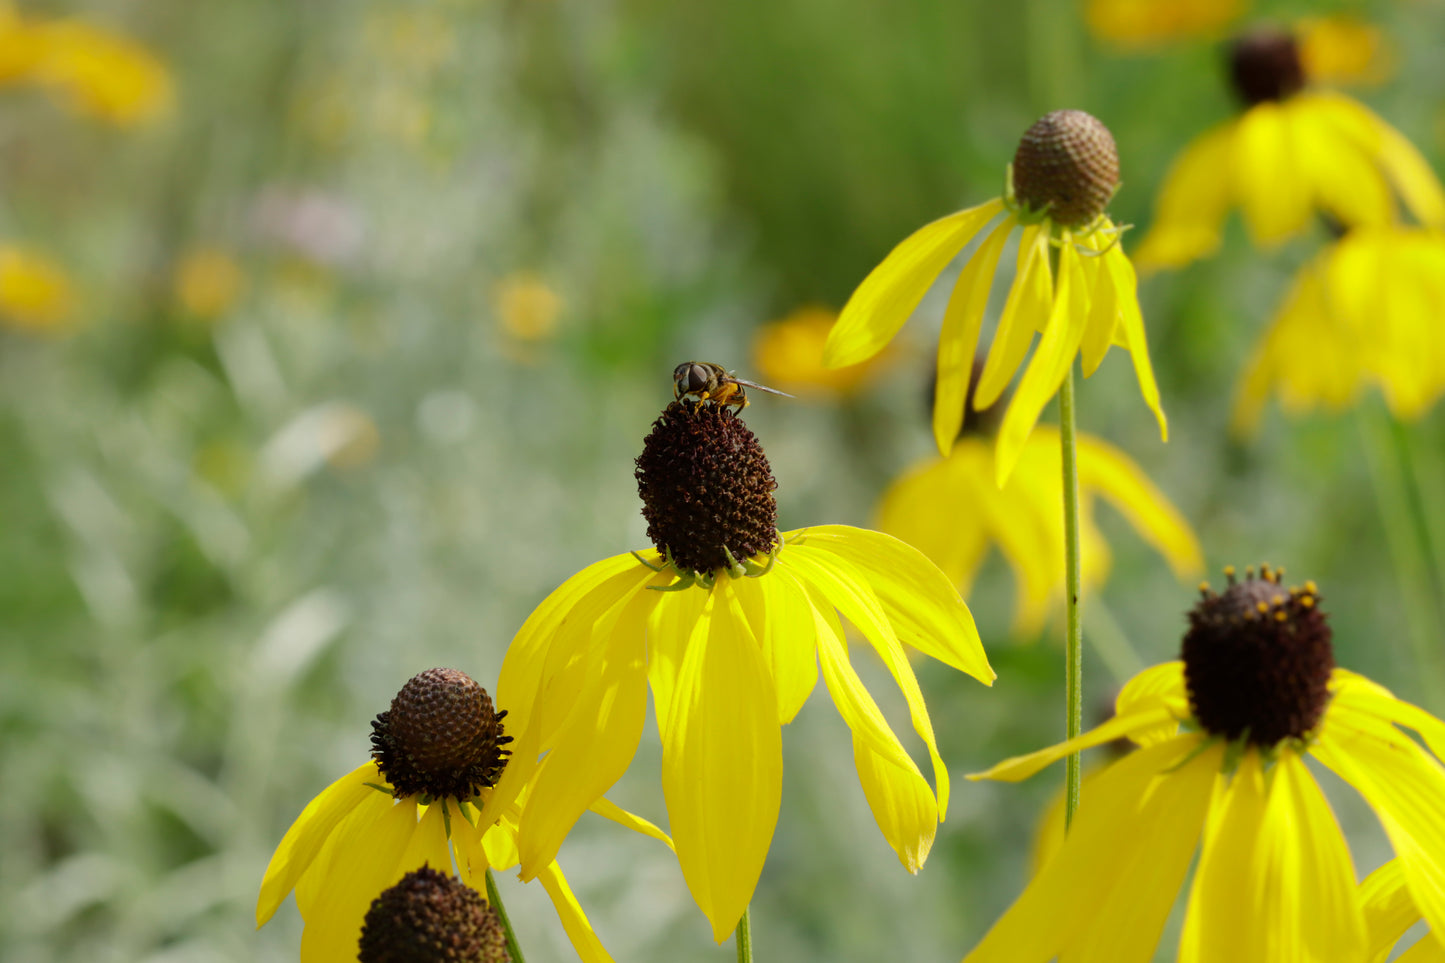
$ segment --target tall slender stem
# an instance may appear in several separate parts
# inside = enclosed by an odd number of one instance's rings
[[[1445,619],[1445,500],[1445,468],[1442,464],[1438,443],[1415,444],[1416,434],[1396,417],[1393,426],[1393,434],[1402,466],[1406,466],[1413,483],[1414,503],[1420,515],[1420,530],[1434,578],[1434,591],[1440,616]]]
[[[506,949],[512,963],[525,963],[513,929],[496,886],[490,868],[485,872],[485,880],[488,900],[499,919],[504,933]]]
[[[1076,449],[1074,365],[1072,361],[1059,393],[1060,429],[1064,499],[1063,509],[1066,556],[1065,587],[1066,622],[1066,735],[1070,740],[1080,734],[1082,723],[1082,628],[1078,477]],[[1066,827],[1070,825],[1079,802],[1081,774],[1079,752],[1067,756],[1065,808]]]
[[[735,930],[735,940],[738,963],[752,963],[753,959],[750,918],[750,908],[745,908]]]

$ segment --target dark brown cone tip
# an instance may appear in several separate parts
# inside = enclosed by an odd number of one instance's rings
[[[379,714],[373,724],[373,756],[398,798],[418,794],[467,800],[483,788],[496,784],[510,751],[503,747],[512,741],[501,724],[507,712],[496,712],[488,692],[463,672],[453,669],[433,668],[416,675],[402,687],[386,712]]]
[[[769,552],[777,546],[775,482],[767,458],[755,436],[730,407],[681,401],[671,403],[653,425],[636,462],[636,476],[649,538],[681,571],[708,574],[728,567],[726,548],[738,562]]]
[[[1066,227],[1082,229],[1104,212],[1119,183],[1119,166],[1117,149],[1113,136],[1105,125],[1088,113],[1076,110],[1060,110],[1047,114],[1026,131],[1019,144],[1012,166],[1014,196],[1032,211],[1045,211],[1054,222]]]
[[[1330,628],[1318,605],[1319,595],[1313,583],[1287,589],[1281,585],[1282,573],[1263,565],[1258,576],[1248,568],[1245,581],[1235,581],[1233,569],[1226,569],[1229,586],[1221,595],[1201,586],[1201,599],[1188,616],[1189,628],[1183,640],[1182,655],[1192,711],[1203,730],[1230,740],[1245,738],[1252,745],[1268,749],[1285,739],[1304,739],[1318,726],[1329,701],[1329,682],[1334,665]]]
[[[1265,29],[1240,36],[1231,43],[1228,50],[1228,62],[1231,80],[1236,94],[1247,108],[1268,101],[1281,101],[1300,91],[1305,85],[1305,77],[1298,44],[1294,36],[1284,31]]]
[[[366,913],[359,941],[359,963],[510,963],[504,932],[495,910],[477,893],[448,874],[423,866],[377,896]]]

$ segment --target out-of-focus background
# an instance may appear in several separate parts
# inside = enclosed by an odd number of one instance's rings
[[[682,359],[712,359],[762,381],[769,358],[804,373],[809,356],[754,345],[761,326],[801,311],[826,317],[896,242],[926,221],[997,195],[1020,132],[1050,108],[1086,108],[1113,128],[1123,161],[1114,219],[1144,226],[1167,162],[1190,138],[1236,109],[1222,79],[1219,41],[1238,24],[1345,14],[1373,51],[1346,80],[1439,166],[1445,155],[1445,7],[1433,0],[1239,5],[1238,17],[1151,43],[1101,35],[1077,0],[706,3],[613,0],[312,0],[290,3],[97,0],[0,6],[0,959],[18,963],[283,960],[296,956],[301,924],[291,904],[255,933],[254,898],[271,849],[311,796],[366,757],[369,722],[410,675],[437,664],[462,668],[490,688],[511,635],[549,590],[594,559],[646,545],[631,463]],[[1338,660],[1439,711],[1445,710],[1408,645],[1407,596],[1439,606],[1424,581],[1394,565],[1378,505],[1359,412],[1286,420],[1273,407],[1256,441],[1228,436],[1228,403],[1247,352],[1324,231],[1262,256],[1233,221],[1222,256],[1145,282],[1140,290],[1173,439],[1162,445],[1122,352],[1081,387],[1081,427],[1125,449],[1195,525],[1211,570],[1266,560],[1319,583],[1337,631]],[[785,734],[785,804],[753,913],[760,961],[955,960],[1020,891],[1033,824],[1062,771],[1014,787],[955,782],[953,808],[922,874],[907,876],[875,828],[852,769],[846,731],[821,690]],[[925,407],[941,290],[859,385],[757,399],[746,415],[774,462],[784,529],[823,521],[868,524],[885,483],[932,449]],[[968,595],[1000,679],[991,691],[933,663],[918,668],[954,777],[1055,740],[1063,726],[1060,628],[1015,638],[1013,577],[995,552]],[[664,848],[587,816],[560,858],[601,937],[618,960],[723,960]],[[1128,639],[1144,664],[1174,657],[1193,593],[1110,508],[1098,517],[1114,555],[1090,633]],[[500,880],[531,963],[575,958],[540,887]],[[664,824],[654,730],[612,798]],[[1366,872],[1386,856],[1383,838],[1359,802],[1327,784]],[[1088,698],[1102,709],[1120,680],[1089,650]],[[1445,430],[1438,411],[1403,430],[1418,451],[1439,450]]]

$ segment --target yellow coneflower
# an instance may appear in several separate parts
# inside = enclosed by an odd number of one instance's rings
[[[495,708],[486,691],[463,673],[450,669],[431,669],[412,678],[373,724],[373,757],[315,797],[284,835],[266,870],[257,905],[257,926],[266,924],[292,889],[304,923],[301,963],[325,963],[356,958],[365,915],[373,899],[408,873],[423,866],[449,873],[454,861],[462,880],[473,889],[484,889],[488,868],[503,870],[517,865],[517,825],[528,807],[539,799],[511,797],[503,807],[490,806],[498,779],[522,760],[511,759],[503,722],[508,710]],[[579,956],[588,963],[611,963],[554,859],[528,875],[540,877]],[[649,823],[599,798],[588,801],[592,810],[627,827],[667,842],[667,836]]]
[[[1015,228],[1022,228],[1017,271],[973,397],[976,411],[994,405],[1022,365],[1037,331],[1043,333],[999,428],[996,467],[998,485],[1007,480],[1042,409],[1059,390],[1078,355],[1086,378],[1096,370],[1112,344],[1123,345],[1131,354],[1142,395],[1167,438],[1167,427],[1148,354],[1133,267],[1119,244],[1120,229],[1103,213],[1118,184],[1118,155],[1112,136],[1102,123],[1082,111],[1064,110],[1045,115],[1025,133],[1011,166],[1005,196],[935,221],[903,241],[868,276],[848,302],[826,345],[825,362],[830,368],[856,364],[878,353],[905,323],[941,271],[991,222],[1004,215],[964,265],[946,310],[940,336],[933,427],[940,453],[948,454],[961,426],[986,303],[1004,244]]]
[[[1406,881],[1403,865],[1397,858],[1386,863],[1368,876],[1360,886],[1359,895],[1369,937],[1369,952],[1365,963],[1382,963],[1391,958],[1397,944],[1408,930],[1421,920],[1421,915]],[[1421,936],[1417,942],[1393,959],[1398,963],[1445,963],[1445,945],[1433,931]]]
[[[809,305],[797,309],[780,319],[761,326],[754,335],[752,350],[753,363],[763,382],[799,395],[848,395],[855,391],[877,372],[882,354],[857,365],[838,368],[826,367],[823,362],[825,344],[838,316],[837,311],[818,305]]]
[[[1267,31],[1247,35],[1235,41],[1230,52],[1231,77],[1245,112],[1196,138],[1172,165],[1156,202],[1154,222],[1134,257],[1142,269],[1177,267],[1212,253],[1220,244],[1222,223],[1228,211],[1238,204],[1254,242],[1272,246],[1302,231],[1321,212],[1348,227],[1386,226],[1397,221],[1395,195],[1422,225],[1445,227],[1445,193],[1424,159],[1405,137],[1361,104],[1341,94],[1309,88],[1298,41],[1290,34]]]
[[[1305,264],[1246,366],[1235,396],[1232,426],[1245,435],[1256,430],[1266,401],[1272,392],[1287,412],[1298,413],[1319,407],[1339,411],[1353,404],[1363,388],[1378,387],[1396,417],[1418,419],[1445,391],[1445,339],[1439,337],[1440,318],[1445,317],[1445,233],[1421,229],[1394,227],[1353,230]]]
[[[1063,487],[1058,429],[1040,425],[1026,442],[1017,471],[1001,489],[997,485],[992,442],[982,437],[964,435],[947,458],[929,458],[910,469],[884,492],[878,510],[878,527],[919,549],[939,566],[967,597],[974,576],[992,546],[997,546],[1016,576],[1015,629],[1021,635],[1037,634],[1049,612],[1063,601],[1065,545],[1062,511]],[[1096,497],[1111,503],[1162,556],[1179,577],[1195,575],[1204,568],[1200,547],[1187,521],[1127,455],[1100,439],[1082,434],[1078,438],[1078,466],[1081,496],[1082,581],[1087,590],[1097,589],[1106,581],[1110,562],[1109,546],[1092,519]]]
[[[1145,47],[1182,39],[1211,36],[1242,13],[1248,0],[1087,0],[1085,11],[1086,23],[1096,37],[1124,46]]]
[[[75,299],[68,278],[58,265],[33,250],[0,242],[0,322],[19,329],[35,332],[52,331],[64,328],[73,315]]]
[[[1314,82],[1326,84],[1378,85],[1388,80],[1395,70],[1395,53],[1381,28],[1349,14],[1306,18],[1298,24],[1300,59],[1305,76]]]
[[[1311,755],[1359,792],[1374,810],[1393,844],[1408,893],[1437,932],[1445,921],[1445,841],[1439,814],[1445,810],[1445,723],[1363,677],[1334,666],[1331,633],[1314,584],[1287,590],[1267,567],[1217,594],[1205,588],[1190,616],[1181,659],[1140,672],[1119,694],[1114,719],[1062,744],[1006,761],[975,777],[1017,782],[1070,753],[1126,736],[1140,746],[1096,776],[1060,849],[965,960],[1028,963],[1054,959],[1107,959],[1115,963],[1143,963],[1153,958],[1161,931],[1202,836],[1202,849],[1191,887],[1178,957],[1181,963],[1245,960],[1364,959],[1368,940],[1347,842],[1304,759]],[[1418,733],[1423,746],[1402,730]]]
[[[535,348],[556,338],[559,320],[565,307],[564,299],[539,273],[532,271],[516,271],[497,281],[492,291],[492,307],[497,329],[502,339],[502,350],[514,361],[525,364],[536,364],[541,358]]]
[[[690,891],[722,942],[742,919],[760,876],[778,816],[782,784],[781,726],[796,717],[821,675],[853,737],[854,760],[862,788],[883,834],[910,873],[923,865],[948,806],[949,786],[925,702],[904,647],[911,647],[991,685],[993,676],[968,609],[943,573],[912,547],[884,534],[835,524],[778,532],[773,475],[761,446],[736,413],[737,395],[701,402],[679,387],[679,397],[655,422],[636,464],[639,491],[654,548],[598,561],[570,578],[541,603],[512,642],[503,664],[498,686],[518,733],[518,749],[489,806],[500,809],[530,791],[518,838],[523,878],[548,865],[574,820],[626,771],[642,734],[649,687],[662,743],[662,784],[677,855]],[[933,765],[932,787],[890,727],[854,668],[840,615],[854,625],[896,680]]]

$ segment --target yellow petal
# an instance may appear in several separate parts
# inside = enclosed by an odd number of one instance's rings
[[[1305,228],[1310,216],[1309,198],[1300,179],[1300,164],[1293,140],[1288,105],[1266,101],[1248,109],[1238,122],[1234,144],[1232,172],[1220,171],[1219,176],[1232,176],[1252,238],[1261,246],[1271,247]]]
[[[786,544],[805,546],[805,551],[821,551],[837,558],[860,573],[873,592],[898,640],[971,676],[989,686],[996,677],[988,662],[970,611],[946,576],[911,545],[884,533],[844,525],[823,525],[784,534]]]
[[[671,711],[662,731],[663,753],[662,783],[678,859],[691,892],[712,925],[713,937],[720,943],[729,936],[750,901],[768,851],[780,806],[782,769],[781,738],[771,677],[727,578],[718,580],[698,621],[706,636],[693,635],[681,666]]]
[[[1104,253],[1120,243],[1117,234],[1101,230],[1076,240],[1088,253],[1079,257],[1080,274],[1089,305],[1089,313],[1085,333],[1080,345],[1081,370],[1085,378],[1092,376],[1102,362],[1118,330],[1120,311],[1118,297],[1111,276],[1104,266]]]
[[[1331,99],[1306,96],[1292,101],[1287,112],[1290,133],[1300,168],[1300,175],[1315,204],[1334,215],[1340,222],[1352,228],[1375,225],[1388,225],[1396,219],[1395,205],[1376,153],[1343,140],[1337,125],[1331,122]]]
[[[1445,227],[1445,193],[1429,164],[1411,142],[1363,104],[1339,93],[1320,91],[1307,94],[1314,110],[1361,150],[1367,151],[1381,167],[1415,218],[1423,224],[1436,228]]]
[[[885,490],[880,499],[876,515],[878,528],[918,549],[937,566],[962,595],[966,594],[988,548],[987,532],[977,511],[953,512],[948,526],[939,524],[939,514],[947,506],[972,505],[969,467],[979,448],[978,439],[962,439],[947,459],[929,458],[909,468]],[[992,465],[991,453],[985,456]],[[987,477],[992,478],[991,466]]]
[[[788,570],[815,590],[857,627],[881,658],[904,696],[914,730],[924,742],[932,761],[940,819],[946,815],[949,798],[949,779],[947,769],[939,755],[928,711],[916,678],[886,613],[863,573],[842,557],[795,540],[786,559]]]
[[[1406,885],[1399,859],[1392,859],[1372,873],[1360,884],[1359,899],[1364,914],[1370,941],[1369,963],[1382,963],[1389,958],[1396,944],[1409,928],[1419,921],[1420,915]]]
[[[1182,577],[1200,572],[1204,566],[1201,548],[1187,521],[1140,469],[1122,451],[1093,436],[1079,435],[1078,465],[1081,487],[1100,494],[1120,511],[1143,538],[1164,556],[1176,576]]]
[[[365,837],[371,826],[394,806],[395,802],[390,793],[374,791],[361,801],[333,831],[312,862],[296,883],[295,894],[296,905],[303,919],[313,918],[316,914],[316,908],[327,891],[331,874],[339,853],[354,847]]]
[[[1030,777],[1048,765],[1075,752],[1103,744],[1138,731],[1148,731],[1175,721],[1174,710],[1167,705],[1157,705],[1128,715],[1117,715],[1112,719],[1070,740],[1024,755],[1004,760],[987,771],[968,775],[969,780],[991,779],[999,781],[1016,782]]]
[[[1424,934],[1419,940],[1396,959],[1395,963],[1445,963],[1445,945],[1434,932]]]
[[[1194,850],[1210,797],[1209,788],[1223,758],[1221,746],[1198,753],[1199,737],[1186,736],[1134,752],[1102,771],[1082,800],[1063,848],[1028,885],[1024,892],[966,959],[964,963],[1043,963],[1057,956],[1071,963],[1146,963],[1151,957]]]
[[[1175,660],[1150,667],[1140,672],[1127,682],[1116,697],[1115,708],[1116,715],[1123,716],[1149,711],[1158,708],[1167,708],[1174,712],[1187,711],[1188,699],[1184,676],[1184,666],[1183,661]]]
[[[1167,420],[1161,406],[1159,392],[1149,356],[1144,324],[1137,298],[1137,279],[1132,264],[1117,245],[1104,255],[1104,269],[1109,275],[1119,307],[1119,325],[1124,337],[1124,343],[1130,353],[1142,397],[1155,416],[1159,426],[1162,440],[1168,442]]]
[[[704,606],[711,594],[700,587],[676,592],[662,593],[663,597],[654,607],[647,626],[649,682],[653,696],[655,717],[658,729],[662,730],[670,714],[678,677],[685,654],[690,648],[692,638],[706,639],[707,626],[698,622]]]
[[[825,680],[835,705],[853,734],[854,756],[859,778],[881,831],[909,872],[916,873],[926,859],[939,823],[936,797],[909,755],[904,749],[850,663],[845,644],[830,631],[818,633],[819,654]]]
[[[1003,210],[1003,201],[996,199],[982,205],[953,214],[927,225],[903,241],[873,270],[849,299],[829,337],[824,350],[824,365],[830,368],[843,367],[861,362],[873,356],[888,343],[907,320],[939,274],[985,224]]]
[[[935,439],[940,452],[947,455],[951,450],[963,421],[968,387],[976,355],[980,330],[994,276],[1003,247],[1013,227],[1013,219],[1007,219],[996,227],[964,266],[956,283],[945,313],[939,340],[933,421]]]
[[[268,921],[304,872],[308,869],[333,831],[360,803],[372,795],[381,795],[366,782],[385,783],[374,761],[369,761],[331,784],[309,803],[287,831],[271,858],[264,875],[257,904],[256,919],[258,928]]]
[[[554,906],[568,937],[583,963],[613,963],[612,959],[600,942],[570,888],[557,863],[553,861],[541,870],[538,875]]]
[[[452,874],[453,864],[448,834],[448,820],[460,823],[464,818],[458,809],[455,799],[445,799],[420,809],[424,809],[408,844],[398,861],[397,877],[425,866],[448,875]]]
[[[1207,132],[1191,143],[1173,164],[1166,176],[1157,201],[1152,224],[1134,257],[1142,271],[1180,267],[1198,258],[1212,254],[1219,246],[1223,220],[1232,202],[1229,177],[1236,122],[1230,121]]]
[[[764,657],[773,678],[778,698],[778,721],[783,724],[791,723],[816,685],[818,671],[812,619],[805,594],[790,577],[774,578],[774,574],[786,575],[776,569],[761,578],[745,578],[734,581],[734,589],[750,624],[754,637],[761,640]]]
[[[1058,391],[1077,354],[1088,318],[1087,293],[1082,282],[1078,253],[1067,237],[1060,252],[1057,288],[1043,336],[1008,407],[998,434],[996,462],[996,484],[1002,488],[1016,465],[1025,443],[1043,409]]]
[[[1445,722],[1416,706],[1395,697],[1390,691],[1365,677],[1341,668],[1332,673],[1334,699],[1340,708],[1348,708],[1416,730],[1436,757],[1445,759]]]
[[[1048,235],[1045,224],[1026,226],[1021,234],[1017,272],[1006,302],[974,396],[974,410],[982,410],[995,403],[1009,384],[1028,351],[1035,331],[1042,329],[1050,313],[1052,301],[1052,282],[1048,258]]]
[[[589,807],[593,812],[634,831],[661,841],[671,849],[673,845],[670,837],[651,822],[624,809],[604,798],[599,798]]]

